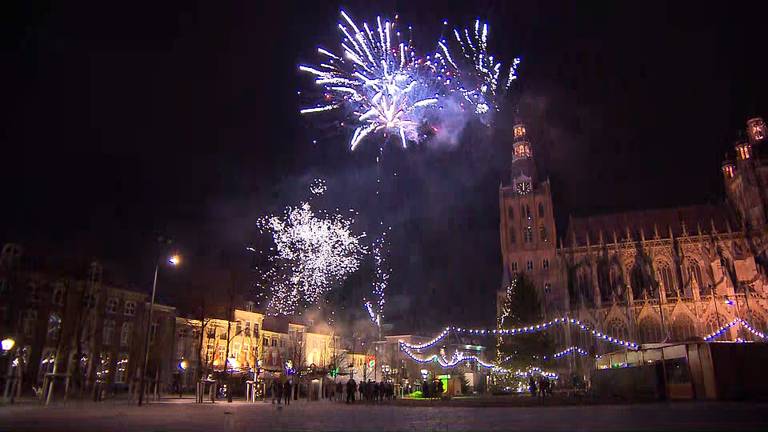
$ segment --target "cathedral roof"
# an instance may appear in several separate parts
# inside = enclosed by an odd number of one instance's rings
[[[696,205],[675,208],[644,210],[583,217],[574,217],[570,219],[566,237],[563,241],[566,246],[572,246],[575,238],[576,245],[582,246],[587,244],[587,237],[590,244],[599,244],[601,231],[604,243],[614,243],[614,232],[619,241],[626,239],[628,230],[632,238],[636,240],[641,239],[641,232],[647,240],[654,239],[658,233],[658,238],[669,238],[671,232],[673,236],[692,235],[698,234],[698,226],[703,232],[710,233],[714,224],[714,229],[718,232],[725,232],[729,230],[727,210],[723,206],[707,205]]]

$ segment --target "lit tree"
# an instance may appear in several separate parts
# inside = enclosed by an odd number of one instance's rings
[[[498,323],[500,328],[516,328],[538,323],[543,321],[543,316],[541,302],[535,287],[531,281],[523,275],[518,275],[512,281],[507,290],[502,312]],[[544,356],[549,354],[552,350],[553,344],[550,335],[545,331],[540,332],[526,333],[500,338],[498,347],[499,359],[503,366],[512,369],[525,369],[529,366],[539,364]]]

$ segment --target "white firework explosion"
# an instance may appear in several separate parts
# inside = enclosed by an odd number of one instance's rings
[[[308,202],[303,202],[297,207],[288,207],[282,216],[269,216],[261,218],[257,223],[260,230],[271,235],[275,245],[271,250],[270,267],[263,275],[269,284],[270,299],[267,308],[268,313],[275,315],[288,315],[293,314],[308,306],[315,305],[333,288],[344,281],[347,276],[358,269],[366,248],[360,241],[366,233],[355,235],[351,229],[355,219],[345,217],[340,214],[315,213]]]

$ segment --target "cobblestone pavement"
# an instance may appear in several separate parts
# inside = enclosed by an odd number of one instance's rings
[[[96,405],[89,403],[52,406],[46,408],[31,404],[0,407],[0,431],[257,431],[286,430],[290,431],[345,430],[349,431],[384,430],[426,431],[431,430],[558,430],[569,431],[592,430],[768,430],[767,404],[729,403],[692,403],[546,407],[510,407],[474,408],[443,406],[439,407],[424,407],[353,405],[325,402],[299,402],[280,409],[270,404],[224,403],[197,405],[188,399],[183,401],[155,403],[142,407],[119,403],[106,402]]]

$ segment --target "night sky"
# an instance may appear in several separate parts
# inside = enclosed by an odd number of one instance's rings
[[[507,180],[511,153],[510,122],[516,105],[527,122],[540,172],[551,178],[560,233],[570,215],[720,201],[722,197],[719,165],[749,115],[768,115],[768,91],[764,2],[670,2],[599,2],[423,1],[345,2],[281,2],[174,2],[4,2],[0,16],[2,96],[0,242],[20,242],[34,255],[81,264],[98,257],[108,280],[146,290],[151,282],[156,232],[173,236],[186,265],[161,277],[161,300],[182,306],[195,288],[218,293],[231,283],[226,269],[236,268],[241,291],[248,297],[248,244],[262,244],[254,229],[255,218],[303,199],[312,178],[325,177],[329,188],[322,205],[359,210],[359,229],[372,230],[379,219],[392,226],[390,318],[401,329],[427,329],[449,324],[492,323],[501,271],[498,231],[498,184]],[[348,152],[349,130],[334,134],[298,114],[302,102],[296,92],[308,88],[310,80],[296,71],[299,62],[312,61],[318,43],[335,49],[337,13],[342,5],[359,20],[399,13],[401,22],[413,25],[417,44],[426,48],[438,37],[443,17],[453,24],[470,23],[476,16],[491,21],[491,49],[504,59],[522,56],[520,78],[493,130],[471,124],[457,147],[422,146],[404,151],[388,145],[377,167],[375,145]],[[368,278],[360,273],[349,281],[359,293]],[[383,179],[381,199],[373,198],[377,174]]]

